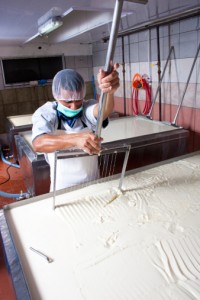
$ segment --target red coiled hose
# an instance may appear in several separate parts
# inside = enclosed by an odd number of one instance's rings
[[[132,110],[133,114],[137,115],[139,114],[139,110],[138,106],[139,102],[139,89],[144,89],[146,93],[146,97],[144,107],[142,113],[143,115],[147,115],[149,113],[151,106],[152,102],[151,97],[152,95],[151,90],[151,86],[150,86],[148,81],[144,78],[142,78],[137,72],[134,77],[132,83]]]

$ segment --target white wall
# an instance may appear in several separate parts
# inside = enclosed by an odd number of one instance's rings
[[[60,55],[64,54],[66,56],[73,56],[88,55],[92,55],[92,46],[87,44],[77,44],[61,43],[56,45],[38,44],[33,44],[18,46],[0,46],[0,58],[25,57],[32,57],[41,56]]]
[[[59,55],[63,55],[65,58],[65,64],[67,68],[71,67],[76,69],[84,77],[87,82],[91,80],[92,65],[91,60],[87,57],[91,57],[92,53],[92,45],[84,44],[77,44],[61,43],[56,45],[38,44],[32,44],[20,46],[0,46],[0,59],[7,58],[16,58],[37,57],[46,56]],[[0,89],[4,89],[2,69],[0,66]],[[69,58],[67,61],[67,56]]]

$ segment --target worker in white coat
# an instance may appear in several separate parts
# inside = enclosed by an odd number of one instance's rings
[[[70,69],[66,69],[58,72],[53,79],[52,88],[53,95],[56,101],[46,103],[42,106],[33,114],[32,143],[35,151],[44,153],[47,160],[50,165],[51,186],[50,191],[53,191],[54,169],[54,157],[53,153],[57,150],[72,148],[76,148],[81,149],[90,155],[80,158],[74,158],[58,159],[57,164],[56,189],[61,189],[83,183],[98,178],[98,163],[96,155],[91,155],[100,153],[101,139],[94,134],[97,123],[98,110],[99,106],[98,101],[94,100],[85,100],[86,89],[84,81],[81,75],[74,70]],[[119,64],[115,64],[111,73],[107,75],[101,68],[97,76],[100,90],[107,94],[102,127],[108,126],[108,116],[112,113],[114,105],[114,94],[119,86],[119,79],[117,69]]]

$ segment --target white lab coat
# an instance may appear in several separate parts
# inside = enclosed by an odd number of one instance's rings
[[[72,129],[66,122],[61,121],[61,128],[64,130],[57,130],[58,126],[57,110],[56,109],[57,105],[56,101],[52,102],[48,102],[36,110],[32,118],[33,122],[32,135],[32,141],[38,136],[45,133],[52,134],[65,133],[67,134],[84,131],[93,131],[96,127],[97,121],[93,114],[94,107],[96,104],[96,100],[91,100],[89,101],[83,101],[83,117],[77,120],[75,124]],[[98,178],[98,156],[90,156],[88,155],[84,157],[61,159],[57,159],[56,184],[56,190],[72,186],[94,180]],[[49,153],[45,155],[47,161],[50,165],[50,174],[51,184],[50,191],[53,191],[54,175],[54,153]],[[82,126],[84,122],[87,127]]]

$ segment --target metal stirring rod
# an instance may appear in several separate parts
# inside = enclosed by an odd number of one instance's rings
[[[112,69],[112,64],[114,56],[115,49],[117,38],[118,31],[120,22],[122,8],[123,6],[123,1],[116,1],[113,15],[113,19],[111,29],[110,37],[107,50],[106,61],[104,70],[106,73],[110,73]],[[103,120],[103,116],[105,108],[106,100],[106,93],[101,92],[100,97],[99,104],[99,108],[97,121],[97,125],[95,134],[99,137],[101,136],[101,131]]]

